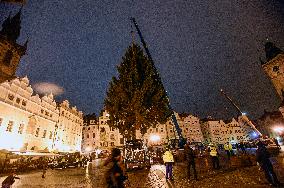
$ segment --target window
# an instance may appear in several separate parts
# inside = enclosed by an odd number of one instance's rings
[[[41,111],[42,115],[44,112],[44,110],[42,108]]]
[[[3,119],[4,118],[0,118],[0,127],[2,125]]]
[[[87,129],[90,130],[90,127]]]
[[[27,104],[27,103],[24,99],[22,102],[23,107],[24,106],[28,105]]]
[[[11,132],[12,132],[12,130],[14,122],[13,121],[9,121],[6,131]]]
[[[124,144],[124,138],[120,138],[120,144]]]
[[[14,99],[14,95],[10,94],[8,96],[9,100],[13,101]]]
[[[39,132],[40,128],[37,128],[36,131],[35,136],[38,137],[39,136]]]
[[[17,102],[19,105],[20,101],[20,98],[17,98],[16,100],[16,104]]]
[[[95,133],[93,133],[93,138],[95,138]]]
[[[18,132],[18,134],[22,134],[23,133],[24,125],[25,124],[20,124]]]
[[[50,131],[49,138],[50,139],[52,139],[52,131]]]
[[[5,55],[3,59],[4,64],[7,66],[9,66],[11,62],[13,56],[13,52],[10,50],[8,50]]]
[[[111,142],[111,146],[114,146],[114,142]]]
[[[274,66],[273,68],[273,72],[278,72],[279,70],[279,66]]]
[[[44,130],[42,138],[45,138],[46,136],[47,130]]]
[[[89,134],[87,134],[87,138],[89,138]]]

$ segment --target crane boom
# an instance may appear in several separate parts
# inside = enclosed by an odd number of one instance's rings
[[[142,43],[147,55],[151,63],[153,68],[154,68],[155,75],[158,80],[157,81],[161,84],[162,88],[165,92],[166,96],[168,99],[168,107],[171,112],[171,117],[176,130],[178,135],[179,141],[179,147],[182,148],[184,146],[185,142],[185,141],[182,135],[182,131],[179,126],[175,115],[169,101],[169,98],[165,89],[162,83],[161,79],[157,70],[154,64],[154,62],[151,55],[146,43],[144,39],[136,21],[135,18],[131,18],[132,21],[135,27],[140,38],[141,42]]]
[[[240,109],[234,102],[225,92],[223,89],[220,89],[221,94],[223,94],[230,102],[237,110],[240,114],[241,120],[248,125],[260,136],[262,136],[262,134],[257,130],[255,126],[248,118]]]

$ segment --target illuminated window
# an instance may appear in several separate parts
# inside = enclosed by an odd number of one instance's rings
[[[11,132],[12,132],[14,122],[13,121],[9,121],[6,131]]]
[[[38,137],[39,136],[39,132],[40,128],[37,128],[36,131],[35,136]]]
[[[20,124],[19,128],[18,133],[21,134],[23,133],[24,125],[25,124]]]
[[[45,138],[46,136],[47,130],[44,130],[42,138]]]

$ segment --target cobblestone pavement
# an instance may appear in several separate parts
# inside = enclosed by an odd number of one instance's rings
[[[142,170],[132,171],[128,173],[129,179],[126,183],[126,187],[135,188],[171,188],[204,187],[232,187],[236,188],[240,187],[244,188],[257,187],[270,187],[266,181],[263,173],[259,170],[257,166],[254,166],[242,168],[235,168],[224,165],[228,162],[222,158],[221,163],[222,168],[219,170],[211,170],[211,168],[206,168],[211,164],[206,164],[206,161],[197,165],[198,175],[198,181],[192,180],[191,182],[187,177],[186,168],[185,164],[179,163],[174,166],[174,181],[166,181],[165,176],[165,169],[164,165],[154,165],[148,170]],[[16,181],[13,186],[15,188],[58,188],[62,187],[67,188],[71,187],[77,188],[81,187],[88,188],[101,188],[105,187],[104,182],[104,173],[106,169],[101,167],[101,161],[96,160],[89,164],[88,168],[78,168],[59,170],[48,170],[46,178],[41,178],[41,172],[36,172],[20,175],[18,176],[22,179]],[[284,182],[284,156],[282,152],[282,155],[272,160],[276,172],[281,182]],[[0,182],[3,181],[5,177],[0,177]]]

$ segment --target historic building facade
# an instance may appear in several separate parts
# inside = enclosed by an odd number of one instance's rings
[[[106,111],[102,111],[101,115],[97,118],[93,115],[85,116],[83,129],[82,144],[82,151],[85,152],[89,152],[97,150],[97,149],[102,150],[108,150],[113,147],[116,147],[123,146],[124,142],[122,135],[120,134],[118,129],[115,129],[109,126],[107,122],[109,119],[109,115]]]
[[[0,32],[0,83],[15,78],[15,73],[17,69],[20,59],[23,55],[25,55],[27,48],[27,42],[23,45],[17,44],[17,40],[20,34],[21,26],[20,27],[21,21],[21,8],[20,10],[16,15],[12,17],[9,14],[9,17],[5,19],[5,20],[2,25],[2,28]]]
[[[76,114],[74,115],[66,117],[62,115],[63,108],[66,109],[66,101],[57,106],[52,94],[41,97],[38,94],[34,94],[27,77],[23,78],[16,78],[10,81],[6,81],[0,84],[0,149],[5,149],[15,151],[59,151],[63,152],[76,151],[80,151],[81,143],[82,123],[83,125],[82,113],[77,111],[76,109],[69,109],[70,113]],[[63,138],[65,142],[61,142]]]
[[[172,120],[168,120],[165,124],[159,124],[156,126],[148,129],[145,135],[142,138],[142,135],[138,133],[138,137],[144,140],[149,145],[162,145],[168,142],[168,139],[173,139],[178,138],[174,124]],[[190,142],[203,142],[204,140],[200,125],[199,118],[192,115],[189,115],[181,117],[178,113],[175,113],[176,118],[180,128],[181,128],[183,137],[185,138]]]
[[[201,127],[204,138],[204,142],[207,143],[213,143],[224,144],[228,142],[235,143],[244,142],[249,140],[253,138],[253,136],[258,136],[256,135],[252,135],[252,131],[248,125],[244,125],[235,119],[233,118],[232,120],[228,121],[219,120],[207,119],[201,120]],[[239,117],[238,120],[240,119]]]
[[[59,115],[58,124],[56,128],[57,129],[56,133],[55,144],[55,148],[59,149],[63,151],[81,151],[82,132],[83,122],[83,114],[80,110],[79,112],[76,107],[71,107],[68,100],[64,100],[62,103],[58,103]]]

